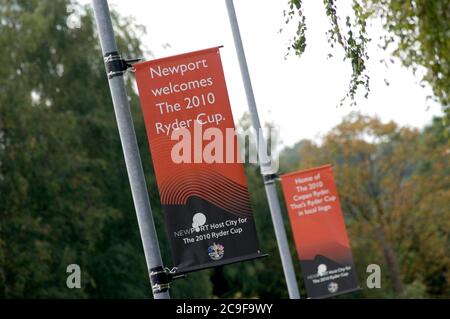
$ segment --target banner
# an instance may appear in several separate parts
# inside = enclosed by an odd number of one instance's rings
[[[335,184],[331,164],[319,167],[291,173],[281,176],[282,185],[297,251],[299,257],[307,291],[309,298],[324,298],[359,289],[350,246]]]
[[[239,159],[237,139],[221,62],[219,49],[218,47],[135,64],[136,78],[160,196],[177,273],[181,273],[256,258],[261,256],[242,163]]]

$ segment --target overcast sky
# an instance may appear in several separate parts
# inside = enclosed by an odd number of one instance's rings
[[[385,121],[393,120],[403,125],[420,127],[430,122],[432,117],[441,113],[440,106],[427,101],[426,96],[432,92],[430,88],[421,88],[418,79],[398,63],[386,67],[378,61],[387,55],[377,48],[376,41],[370,45],[369,74],[371,78],[369,99],[359,98],[357,107],[345,106],[337,107],[339,101],[345,94],[348,87],[351,69],[350,62],[343,62],[340,47],[331,51],[325,33],[329,24],[325,15],[322,1],[304,0],[304,12],[307,18],[307,46],[305,54],[300,58],[293,56],[285,57],[289,40],[292,36],[294,25],[280,33],[280,28],[285,28],[283,14],[287,1],[249,0],[234,0],[256,99],[262,122],[272,121],[279,125],[281,137],[285,145],[290,145],[304,138],[317,140],[341,121],[342,117],[355,109],[370,115],[376,114]],[[136,22],[147,27],[147,35],[142,40],[145,47],[151,50],[156,58],[222,45],[221,54],[235,122],[247,109],[245,94],[243,87],[224,0],[109,0],[110,5],[124,15],[135,17]],[[376,39],[383,33],[379,25],[373,25],[370,30],[370,36]],[[351,12],[347,2],[339,2],[338,13],[345,15]],[[334,58],[326,59],[329,52],[334,53]],[[389,79],[390,85],[386,86],[384,78]]]

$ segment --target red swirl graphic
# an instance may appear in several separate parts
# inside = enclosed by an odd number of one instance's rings
[[[249,193],[246,186],[241,185],[213,170],[209,170],[204,168],[200,170],[192,168],[188,170],[183,169],[167,178],[161,185],[160,189],[161,201],[163,205],[185,205],[190,197],[197,196],[219,207],[232,214],[240,216],[252,216]]]

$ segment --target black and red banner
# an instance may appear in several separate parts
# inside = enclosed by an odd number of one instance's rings
[[[178,273],[186,272],[261,257],[243,166],[239,159],[237,139],[234,133],[234,124],[218,47],[135,64],[136,77],[154,168],[172,250],[172,255]]]
[[[283,190],[296,246],[309,298],[324,298],[359,289],[351,249],[335,184],[331,164],[319,167],[291,173],[281,176]]]

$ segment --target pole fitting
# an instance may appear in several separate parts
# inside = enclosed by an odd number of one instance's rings
[[[161,266],[160,266],[150,269],[150,279],[153,292],[153,294],[161,293],[166,292],[170,288],[171,278],[170,273],[165,269]]]
[[[177,268],[175,267],[171,269],[167,268],[163,268],[162,265],[154,268],[150,269],[150,278],[152,289],[154,294],[166,292],[170,287],[171,281],[178,279],[184,278],[187,276],[184,274],[180,274],[176,275]]]
[[[278,174],[274,173],[272,174],[264,174],[263,176],[264,184],[270,184],[275,182],[275,180],[279,180],[280,179]]]
[[[104,59],[106,70],[107,75],[109,79],[111,79],[116,76],[122,76],[126,70],[133,67],[133,63],[135,63],[141,60],[140,58],[130,59],[123,59],[117,51],[112,52],[104,54]]]

